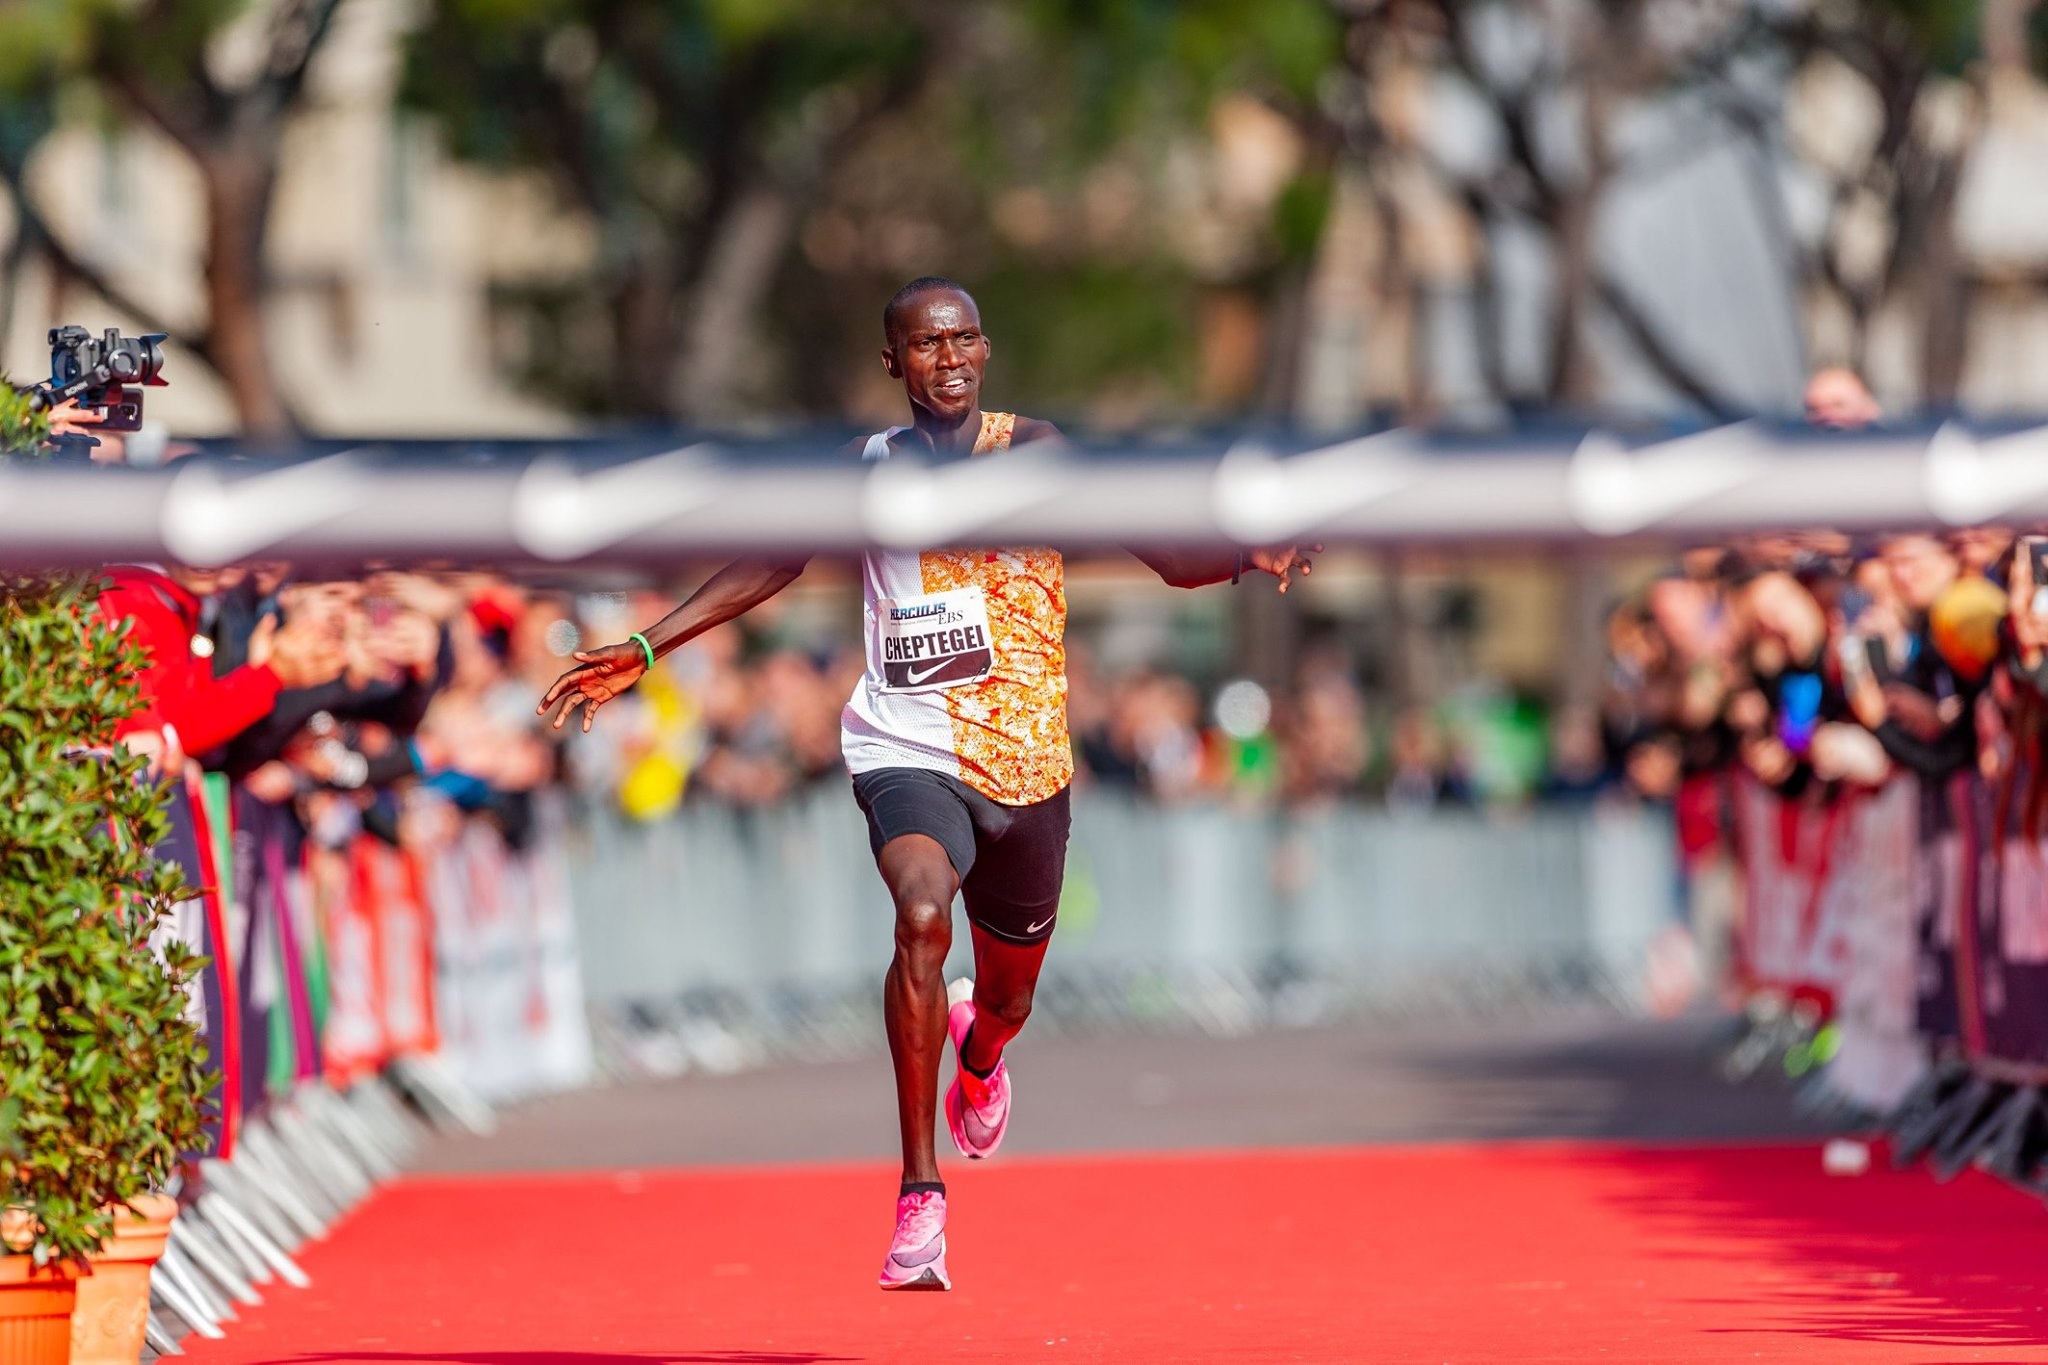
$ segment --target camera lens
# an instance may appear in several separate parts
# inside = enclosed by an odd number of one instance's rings
[[[114,352],[109,359],[109,369],[116,379],[127,381],[137,378],[139,369],[136,357],[131,351],[124,348]]]

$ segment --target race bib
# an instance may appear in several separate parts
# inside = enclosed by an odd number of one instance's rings
[[[877,628],[880,635],[883,688],[890,692],[915,692],[948,688],[981,681],[991,673],[994,661],[985,599],[981,588],[971,587],[907,598],[877,598],[875,605]]]

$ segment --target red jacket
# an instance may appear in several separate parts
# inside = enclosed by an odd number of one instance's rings
[[[143,709],[120,725],[117,734],[170,727],[182,751],[196,755],[226,742],[271,712],[281,686],[278,676],[267,664],[241,666],[216,680],[208,658],[195,653],[192,646],[199,622],[200,601],[165,574],[126,564],[108,571],[111,584],[99,597],[99,608],[110,622],[130,621],[130,640],[143,648],[149,660],[138,676]]]

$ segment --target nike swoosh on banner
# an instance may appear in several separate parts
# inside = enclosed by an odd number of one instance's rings
[[[558,561],[579,558],[656,527],[709,501],[716,490],[710,445],[699,443],[612,467],[581,472],[572,463],[558,457],[539,457],[522,473],[514,488],[510,512],[513,534],[523,547],[538,557]]]
[[[166,491],[161,513],[161,533],[165,547],[175,558],[190,564],[217,565],[248,557],[333,520],[365,504],[376,495],[375,477],[356,460],[353,450],[231,478],[209,463],[196,461],[177,471]]]
[[[906,676],[908,681],[913,684],[922,683],[957,660],[953,657],[940,661],[921,671],[915,668],[906,669]]]
[[[1253,441],[1241,441],[1228,450],[1216,468],[1211,493],[1213,514],[1224,533],[1249,545],[1281,542],[1308,531],[1339,515],[1396,493],[1415,481],[1420,467],[1412,457],[1413,437],[1402,432],[1389,431],[1280,459]]]
[[[927,1264],[937,1259],[943,1252],[943,1235],[934,1238],[923,1247],[907,1256],[900,1252],[891,1252],[891,1260],[898,1265],[907,1269]]]
[[[1927,447],[1923,476],[1924,496],[1935,514],[1952,525],[1969,525],[2002,515],[2048,494],[2048,429],[2036,428],[2008,435],[1979,439],[1952,421],[1939,428]]]
[[[1767,473],[1775,458],[1758,423],[1743,422],[1630,450],[1617,437],[1597,431],[1588,434],[1576,449],[1566,470],[1566,499],[1573,517],[1587,530],[1601,536],[1634,533]]]
[[[1062,460],[1047,444],[1015,450],[993,459],[974,459],[933,467],[915,459],[893,459],[873,464],[861,491],[862,521],[871,538],[884,545],[903,549],[949,544],[1008,518],[1057,501],[1063,495]]]

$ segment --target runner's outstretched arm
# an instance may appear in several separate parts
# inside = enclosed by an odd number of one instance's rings
[[[1288,592],[1292,574],[1298,571],[1304,578],[1312,572],[1311,555],[1321,551],[1322,545],[1260,547],[1244,552],[1241,558],[1235,554],[1130,549],[1130,553],[1155,571],[1170,587],[1195,588],[1235,580],[1243,568],[1253,568],[1273,575],[1279,580],[1278,592]]]
[[[1155,571],[1170,587],[1195,588],[1233,580],[1246,568],[1255,568],[1278,577],[1280,593],[1286,593],[1294,571],[1305,577],[1312,571],[1310,555],[1321,552],[1321,544],[1310,546],[1262,547],[1245,552],[1241,559],[1234,553],[1189,552],[1129,549],[1133,555]],[[1040,443],[1065,444],[1064,436],[1053,423],[1040,419],[1020,418],[1017,424],[1011,448]]]
[[[736,618],[782,591],[801,574],[809,560],[765,560],[739,559],[717,572],[679,607],[643,633],[657,658],[709,629]],[[648,669],[647,653],[637,640],[575,653],[578,666],[563,673],[548,690],[536,711],[544,715],[561,701],[551,725],[558,730],[579,706],[583,708],[582,728],[587,734],[599,707],[631,688]]]

